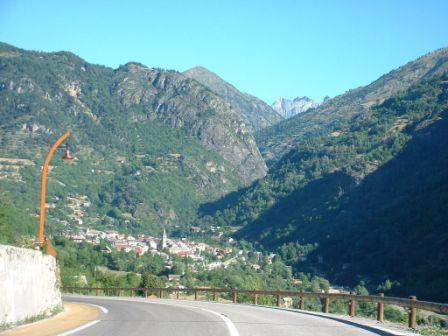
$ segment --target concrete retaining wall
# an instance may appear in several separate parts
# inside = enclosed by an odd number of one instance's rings
[[[17,322],[43,314],[48,314],[55,308],[61,305],[61,296],[59,288],[59,273],[55,258],[49,255],[43,255],[40,251],[3,245],[0,245],[0,324],[13,324]]]

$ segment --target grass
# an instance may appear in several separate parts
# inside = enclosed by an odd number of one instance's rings
[[[19,326],[36,322],[53,316],[63,311],[63,306],[64,305],[60,304],[51,309],[49,312],[45,312],[37,315],[26,317],[25,319],[18,321],[14,323],[4,323],[0,324],[0,332],[3,331],[14,328]]]

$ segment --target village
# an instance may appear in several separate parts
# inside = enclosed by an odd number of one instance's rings
[[[161,238],[143,234],[133,235],[121,233],[114,230],[101,231],[91,228],[80,228],[78,232],[68,230],[63,232],[62,235],[76,243],[85,243],[97,245],[101,243],[105,243],[104,252],[109,253],[114,249],[141,256],[147,253],[160,256],[165,262],[165,269],[171,269],[173,262],[173,258],[178,257],[190,260],[195,264],[203,266],[206,270],[212,270],[218,268],[227,268],[231,265],[239,261],[250,265],[253,269],[257,270],[261,267],[256,263],[250,263],[246,252],[238,248],[232,238],[228,238],[229,246],[225,247],[217,246],[212,246],[203,242],[192,241],[185,238],[169,238],[165,229]],[[272,263],[275,254],[270,254],[267,258],[267,263]],[[249,253],[261,256],[261,252],[251,252]]]

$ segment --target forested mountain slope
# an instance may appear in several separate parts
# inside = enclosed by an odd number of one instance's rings
[[[37,212],[41,165],[50,145],[67,130],[74,132],[69,141],[77,159],[72,165],[62,165],[59,155],[53,159],[49,182],[49,220],[55,225],[64,226],[83,223],[141,230],[160,230],[162,225],[186,225],[195,214],[197,206],[205,200],[214,199],[240,187],[249,184],[265,175],[266,167],[253,138],[240,115],[224,100],[199,83],[177,72],[148,68],[138,63],[129,63],[116,69],[90,64],[68,52],[46,53],[27,51],[0,43],[0,189],[8,192],[18,208],[33,214]]]
[[[265,159],[269,165],[279,159],[292,148],[303,143],[307,138],[322,135],[328,134],[338,129],[349,119],[369,111],[370,107],[380,103],[392,95],[404,90],[421,79],[428,78],[436,74],[442,73],[448,69],[448,48],[443,48],[430,53],[384,75],[377,80],[366,86],[350,90],[346,93],[326,101],[316,108],[312,109],[260,131],[256,135],[256,140]]]
[[[410,291],[426,298],[447,300],[445,291],[448,267],[446,263],[448,238],[448,121],[448,76],[447,73],[419,81],[403,93],[398,94],[350,120],[341,121],[331,134],[311,137],[274,164],[266,178],[241,193],[228,198],[227,208],[214,213],[213,219],[223,225],[245,225],[236,236],[260,243],[270,249],[278,248],[281,254],[299,269],[322,271],[335,282],[355,283],[362,279],[378,284],[388,279],[399,281],[402,285],[394,290],[405,294]],[[225,200],[220,200],[221,208]],[[212,218],[204,216],[206,221]]]

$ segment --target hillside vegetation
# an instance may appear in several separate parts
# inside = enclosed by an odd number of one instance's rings
[[[34,216],[37,212],[41,165],[50,145],[67,130],[71,130],[73,134],[69,141],[72,151],[77,159],[71,164],[63,165],[59,154],[53,159],[50,173],[48,199],[49,229],[80,225],[91,225],[141,231],[160,231],[162,226],[187,226],[190,220],[195,217],[197,207],[206,200],[214,199],[265,176],[266,167],[253,138],[240,115],[226,102],[203,85],[176,72],[148,68],[138,63],[130,63],[115,69],[90,64],[68,52],[44,53],[21,50],[5,44],[0,45],[0,189],[9,194],[17,209]]]
[[[14,242],[34,231],[37,224],[41,166],[51,143],[67,130],[74,131],[69,143],[76,158],[71,164],[62,163],[59,151],[52,161],[47,198],[48,234],[84,226],[158,235],[164,226],[172,233],[185,234],[192,225],[204,228],[195,238],[212,227],[218,231],[220,242],[228,242],[229,234],[266,254],[273,251],[294,269],[296,276],[302,272],[327,277],[332,283],[354,286],[364,283],[372,292],[381,291],[407,296],[415,293],[421,299],[447,301],[448,255],[448,48],[432,52],[385,75],[369,85],[355,89],[284,121],[268,106],[257,99],[241,92],[204,68],[195,68],[184,73],[151,68],[138,63],[128,63],[115,69],[90,64],[69,52],[43,53],[22,50],[0,43],[0,242]],[[264,158],[260,153],[251,130],[257,130],[257,140]],[[66,256],[71,268],[78,269],[77,263]]]
[[[316,108],[312,109],[257,132],[256,139],[262,153],[269,166],[279,159],[291,149],[302,144],[308,138],[327,134],[340,129],[342,125],[355,116],[368,112],[372,106],[379,104],[393,95],[402,92],[422,79],[429,78],[436,74],[440,74],[448,70],[448,48],[443,48],[427,54],[396,69],[382,76],[377,80],[366,86],[355,88],[337,97],[327,100]]]
[[[363,279],[373,285],[389,280],[398,281],[402,286],[394,289],[395,293],[415,293],[426,298],[448,299],[445,290],[448,268],[446,263],[448,238],[447,216],[448,194],[448,159],[447,142],[448,74],[442,74],[419,82],[403,93],[398,94],[348,121],[340,121],[338,128],[327,134],[310,137],[299,146],[291,150],[272,166],[266,178],[241,192],[232,194],[217,204],[202,209],[221,225],[244,225],[236,237],[254,241],[269,249],[277,249],[299,269],[323,271],[334,281],[354,284]],[[205,221],[211,220],[209,216],[204,216]],[[221,208],[213,213],[217,205]]]

